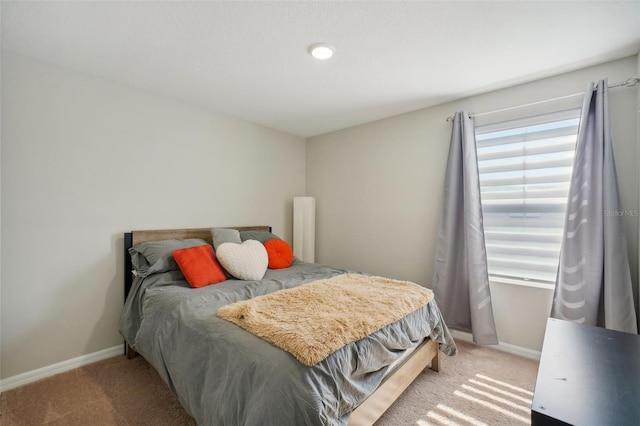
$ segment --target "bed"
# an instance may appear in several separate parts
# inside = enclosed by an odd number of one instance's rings
[[[453,356],[457,349],[434,300],[414,312],[358,341],[346,345],[311,367],[303,365],[289,353],[215,315],[220,307],[239,301],[351,272],[322,265],[306,263],[296,259],[289,268],[268,271],[260,281],[229,279],[218,284],[196,289],[190,287],[179,270],[162,271],[144,276],[136,276],[129,249],[141,243],[199,239],[212,244],[211,228],[135,231],[125,234],[125,307],[118,327],[125,340],[125,352],[128,358],[139,354],[152,364],[189,414],[201,425],[372,425],[426,367],[438,371],[440,351]],[[272,232],[269,226],[233,227],[240,232]]]

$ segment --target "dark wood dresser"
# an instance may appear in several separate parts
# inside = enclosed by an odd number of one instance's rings
[[[548,318],[533,400],[531,418],[533,426],[546,425],[607,426],[640,425],[640,336],[556,319]]]

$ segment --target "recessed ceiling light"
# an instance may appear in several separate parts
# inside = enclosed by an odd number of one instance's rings
[[[315,58],[321,60],[326,60],[332,57],[335,52],[335,48],[329,44],[323,43],[316,43],[309,46],[308,52]]]

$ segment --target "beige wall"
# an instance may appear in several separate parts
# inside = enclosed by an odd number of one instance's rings
[[[307,139],[307,195],[317,197],[316,262],[413,281],[430,286],[434,253],[441,207],[442,191],[450,134],[450,124],[444,120],[456,111],[464,109],[479,113],[566,95],[583,91],[589,82],[608,76],[611,83],[625,80],[638,72],[636,56],[507,89],[501,90]],[[550,309],[552,290],[492,284],[496,322],[501,342],[540,351],[546,320]],[[623,210],[638,210],[637,138],[636,133],[636,89],[623,88],[610,90],[610,103],[614,144]],[[553,109],[563,109],[581,106],[581,96],[563,102],[551,103],[478,118],[477,125],[541,113]],[[633,279],[637,288],[637,253],[638,217],[626,217],[625,222]]]
[[[614,83],[638,74],[640,58],[634,57],[308,139],[306,146],[300,138],[4,51],[1,72],[2,83],[0,176],[2,215],[0,279],[0,379],[118,345],[121,341],[116,326],[122,304],[123,248],[122,233],[131,229],[226,225],[271,224],[276,233],[291,241],[291,197],[306,193],[317,198],[317,262],[430,284],[450,128],[445,118],[460,109],[482,112],[579,92],[590,82],[606,76]],[[539,351],[544,325],[551,301],[550,290],[493,284],[494,306],[500,341]],[[640,181],[637,170],[638,120],[635,111],[640,105],[640,95],[636,89],[613,89],[610,93],[614,143],[624,210],[637,210]],[[478,125],[581,104],[579,99],[479,118]],[[624,218],[635,286],[638,274],[637,217]]]
[[[3,51],[2,62],[2,130],[1,179],[2,187],[1,338],[1,373],[4,378],[118,345],[122,342],[116,327],[123,302],[123,232],[138,229],[248,225],[273,225],[274,232],[291,242],[292,197],[305,193],[305,144],[303,139],[124,86]]]

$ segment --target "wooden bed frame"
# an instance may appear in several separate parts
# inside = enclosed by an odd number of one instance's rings
[[[378,388],[360,405],[351,413],[348,424],[350,426],[371,426],[386,411],[421,372],[428,368],[439,372],[439,344],[426,338],[411,354],[386,377]],[[124,290],[125,300],[129,293],[133,280],[131,258],[129,254],[129,248],[141,242],[171,239],[180,239],[201,238],[212,244],[211,228],[193,228],[187,229],[152,230],[134,231],[124,234],[125,282]],[[271,226],[248,226],[246,227],[228,227],[241,231],[258,230],[271,232]],[[133,358],[138,354],[125,342],[125,355],[129,358]]]

